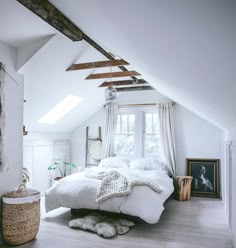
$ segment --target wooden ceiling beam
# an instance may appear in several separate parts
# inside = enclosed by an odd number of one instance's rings
[[[84,33],[72,22],[61,12],[52,4],[47,0],[16,0],[31,11],[56,29],[60,32],[62,33],[73,41],[79,41],[83,39],[84,40],[102,54],[107,58],[112,61],[115,60],[114,56],[113,56],[104,49],[97,43]],[[123,66],[119,66],[120,70],[127,72],[128,70]],[[131,76],[132,79],[138,79],[134,76]]]
[[[111,72],[105,73],[90,74],[88,77],[85,78],[86,80],[91,79],[96,79],[109,78],[120,77],[124,77],[139,76],[140,74],[138,72],[134,71],[123,71],[119,72],[115,72],[109,73]]]
[[[53,5],[50,2],[46,0],[16,0],[20,3],[49,24],[69,38],[74,41],[79,41],[83,39],[83,34],[81,30],[64,15]]]
[[[66,71],[77,70],[89,69],[96,68],[110,67],[115,66],[125,65],[129,65],[130,64],[126,61],[122,59],[118,60],[112,60],[102,61],[92,62],[76,64],[71,65]]]
[[[114,81],[108,82],[108,81],[101,84],[99,87],[109,87],[110,85],[115,86],[119,86],[134,85],[144,84],[148,84],[148,82],[147,82],[143,79],[137,79],[135,80],[124,80]]]
[[[132,91],[138,91],[151,90],[155,90],[153,87],[148,85],[149,86],[145,86],[129,87],[122,87],[116,88],[117,92],[121,92]]]
[[[110,60],[115,60],[115,58],[109,53],[105,50],[98,44],[88,36],[84,33],[83,34],[83,39],[93,47],[107,58]],[[119,69],[123,71],[129,71],[123,66],[119,66]],[[136,79],[138,79],[134,76],[130,77],[135,80]]]

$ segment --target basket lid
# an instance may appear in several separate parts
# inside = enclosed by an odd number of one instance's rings
[[[11,198],[20,198],[30,196],[36,195],[41,193],[40,192],[36,190],[32,189],[27,189],[25,185],[23,184],[21,184],[18,189],[19,190],[9,192],[4,195],[4,197]]]

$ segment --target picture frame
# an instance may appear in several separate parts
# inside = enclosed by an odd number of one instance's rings
[[[220,160],[218,159],[207,159],[191,158],[187,158],[186,161],[186,174],[193,177],[191,188],[191,196],[208,197],[219,198],[220,196],[220,189],[219,164]]]

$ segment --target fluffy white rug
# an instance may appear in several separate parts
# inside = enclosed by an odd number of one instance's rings
[[[120,218],[110,217],[103,214],[97,213],[91,213],[84,217],[80,218],[74,219],[69,222],[69,226],[72,228],[77,228],[88,231],[94,232],[103,237],[104,238],[111,238],[117,235],[121,235],[125,234],[129,231],[131,227],[135,226],[135,223],[126,219]]]

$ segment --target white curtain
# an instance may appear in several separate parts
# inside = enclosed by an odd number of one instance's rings
[[[115,103],[110,103],[105,105],[105,125],[103,134],[102,147],[102,158],[105,158],[113,156],[114,150],[114,144],[116,127],[118,110],[118,105]]]
[[[162,103],[158,105],[159,111],[160,131],[160,137],[161,145],[165,159],[168,164],[169,165],[173,175],[176,175],[176,152],[175,148],[174,131],[172,112],[173,111],[172,107],[172,103]]]

